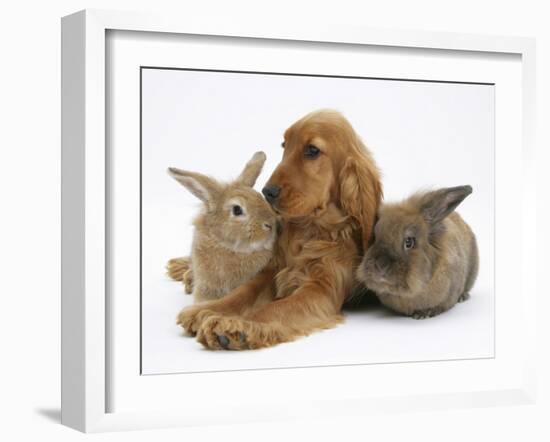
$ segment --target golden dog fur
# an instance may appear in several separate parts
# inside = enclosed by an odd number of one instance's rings
[[[344,302],[358,286],[354,274],[369,243],[382,193],[379,172],[371,155],[346,119],[337,112],[324,110],[308,114],[288,128],[284,135],[283,158],[269,180],[267,186],[277,185],[280,189],[280,194],[273,206],[282,219],[283,227],[275,248],[275,256],[271,263],[250,281],[232,291],[222,299],[188,307],[179,314],[178,323],[207,347],[213,349],[255,349],[293,340],[319,329],[332,327],[342,320],[341,311]],[[303,153],[312,144],[321,151],[315,158],[309,158]]]

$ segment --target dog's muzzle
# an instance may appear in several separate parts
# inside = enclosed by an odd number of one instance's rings
[[[278,186],[265,186],[262,190],[262,192],[267,201],[271,204],[273,204],[277,199],[280,194],[281,188]]]

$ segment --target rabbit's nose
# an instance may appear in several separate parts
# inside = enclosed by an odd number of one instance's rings
[[[272,229],[272,225],[268,223],[264,223],[263,225],[265,230],[267,230],[271,231]]]
[[[390,260],[386,257],[379,257],[374,261],[376,270],[383,275],[386,274],[388,268],[390,264]]]
[[[281,188],[278,186],[265,186],[262,190],[262,192],[266,199],[269,203],[273,203],[276,200],[280,193]]]

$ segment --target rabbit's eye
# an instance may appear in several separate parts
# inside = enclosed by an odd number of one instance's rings
[[[414,248],[416,241],[414,237],[406,237],[404,241],[404,249],[407,250]]]
[[[320,149],[314,145],[313,144],[309,144],[305,146],[304,153],[305,157],[308,158],[312,159],[317,157],[320,153]]]
[[[232,208],[232,211],[233,215],[238,216],[242,215],[244,213],[242,207],[238,205],[234,205]]]

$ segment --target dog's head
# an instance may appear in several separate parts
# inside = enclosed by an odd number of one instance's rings
[[[283,218],[288,219],[318,215],[332,202],[348,215],[355,219],[361,228],[364,246],[368,244],[377,211],[382,195],[379,172],[371,155],[349,123],[342,115],[334,111],[324,110],[311,113],[296,122],[286,130],[282,146],[284,151],[282,160],[261,192]]]

